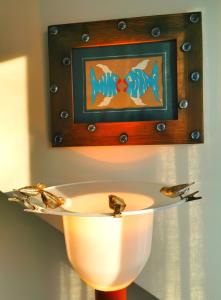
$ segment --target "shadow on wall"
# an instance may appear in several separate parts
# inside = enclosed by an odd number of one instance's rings
[[[0,209],[1,213],[0,224],[0,234],[1,238],[0,257],[1,272],[0,273],[0,282],[1,298],[5,300],[17,299],[18,300],[37,300],[41,299],[54,300],[90,300],[94,299],[94,291],[85,285],[74,271],[67,260],[66,252],[63,235],[48,225],[32,214],[24,213],[21,207],[13,203],[9,203],[4,195],[0,193]]]

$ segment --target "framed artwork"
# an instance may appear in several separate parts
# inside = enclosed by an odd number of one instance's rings
[[[202,35],[201,16],[200,12],[126,19],[48,26],[49,52],[52,137],[52,146],[118,145],[139,144],[203,143],[202,62]]]

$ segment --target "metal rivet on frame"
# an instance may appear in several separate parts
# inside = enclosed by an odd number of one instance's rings
[[[57,144],[61,144],[63,141],[63,136],[60,134],[58,134],[54,136],[54,142],[57,146]]]
[[[66,119],[70,116],[69,115],[68,111],[64,111],[66,110],[60,112],[60,118],[62,119]]]
[[[199,81],[200,77],[200,73],[196,71],[195,71],[193,72],[192,72],[190,76],[192,81],[196,82]]]
[[[89,34],[84,33],[83,35],[82,33],[81,40],[86,43],[90,40],[90,38]]]
[[[183,99],[179,101],[179,108],[182,109],[186,109],[188,106],[189,105],[188,100],[184,99]]]
[[[49,87],[50,92],[54,94],[58,92],[58,86],[57,85],[53,83],[52,85],[51,83],[50,89]]]
[[[127,143],[128,139],[128,135],[126,133],[122,133],[119,137],[119,140],[121,144],[123,144]]]
[[[195,130],[191,132],[190,136],[193,141],[198,141],[200,137],[201,136],[199,131]]]
[[[190,42],[184,42],[181,47],[181,48],[183,52],[187,52],[191,51],[192,47],[192,46]]]
[[[166,129],[166,124],[162,122],[158,123],[156,126],[156,130],[159,132],[164,132]]]
[[[87,128],[88,132],[95,132],[96,130],[96,125],[94,124],[89,124]]]
[[[62,60],[63,65],[67,66],[71,64],[71,58],[69,57],[64,57]]]
[[[160,28],[158,27],[154,27],[153,29],[152,27],[151,34],[152,36],[156,38],[160,36],[161,32]]]
[[[49,33],[52,35],[57,35],[58,33],[58,28],[55,26],[53,26],[49,28]]]
[[[200,19],[199,15],[196,13],[192,13],[190,16],[190,22],[193,23],[197,23]]]
[[[127,23],[124,21],[122,20],[118,22],[117,26],[118,30],[122,31],[126,29],[127,29]]]

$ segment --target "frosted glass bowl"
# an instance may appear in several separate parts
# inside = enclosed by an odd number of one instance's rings
[[[153,219],[154,211],[179,204],[185,202],[182,200],[168,198],[162,195],[160,191],[162,184],[150,183],[142,181],[94,181],[92,182],[82,182],[56,186],[45,189],[55,194],[55,195],[65,197],[65,203],[61,209],[50,210],[50,214],[62,215],[63,219],[65,239],[68,257],[72,265],[86,283],[97,290],[106,291],[113,291],[125,288],[133,282],[140,273],[149,258],[151,248],[153,225]],[[113,217],[113,211],[109,208],[108,197],[111,193],[124,199],[127,205],[121,217]]]

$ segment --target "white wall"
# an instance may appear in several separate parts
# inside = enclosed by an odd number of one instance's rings
[[[221,262],[220,258],[221,246],[217,229],[221,226],[219,196],[221,161],[220,147],[221,145],[219,129],[221,125],[220,110],[220,97],[221,60],[218,55],[221,51],[220,30],[221,2],[205,0],[188,1],[162,0],[112,1],[68,0],[40,0],[30,1],[0,0],[0,35],[1,39],[0,56],[0,101],[1,105],[0,116],[2,121],[0,129],[1,153],[0,161],[1,169],[0,177],[1,189],[6,190],[29,183],[44,182],[49,185],[88,179],[139,178],[160,182],[183,182],[195,180],[204,196],[203,201],[156,215],[152,252],[151,257],[143,273],[138,279],[138,283],[161,299],[170,300],[221,300],[220,278]],[[66,148],[52,149],[48,141],[48,70],[46,33],[47,25],[85,21],[191,11],[192,10],[203,10],[204,56],[204,77],[205,95],[204,99],[205,117],[205,145],[150,146],[102,147]],[[10,74],[6,73],[7,65],[10,69]]]
[[[0,299],[5,300],[65,300],[94,300],[94,291],[83,283],[79,278],[70,265],[67,259],[63,235],[59,232],[32,214],[24,214],[22,207],[7,201],[4,196],[0,193],[0,209],[1,213],[0,222],[0,290],[1,292]]]

